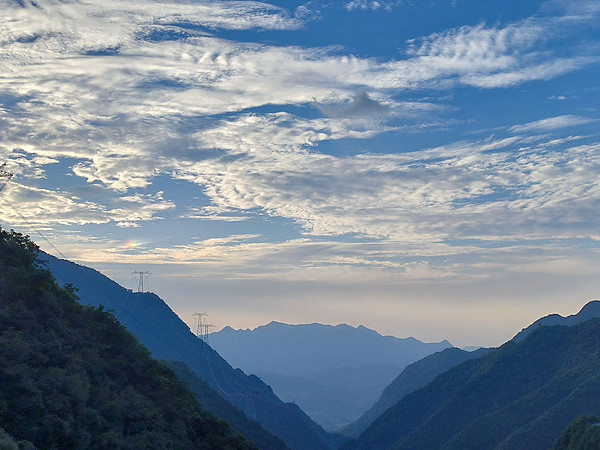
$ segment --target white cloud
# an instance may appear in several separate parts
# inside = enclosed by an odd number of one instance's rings
[[[206,160],[180,167],[177,176],[201,185],[213,204],[235,210],[249,211],[257,208],[269,214],[295,220],[308,232],[317,235],[356,234],[405,242],[440,242],[448,237],[501,235],[509,239],[521,235],[529,239],[553,236],[576,237],[582,230],[565,225],[567,220],[579,220],[587,233],[594,233],[585,210],[600,200],[597,194],[600,186],[592,173],[598,169],[598,145],[572,146],[572,140],[538,141],[536,146],[521,147],[525,140],[515,137],[395,155],[361,155],[341,159],[331,156],[299,150],[286,133],[297,136],[296,145],[311,143],[311,138],[304,137],[287,124],[267,123],[256,117],[247,117],[249,128],[242,122],[220,130],[207,131],[202,138],[216,147],[222,147],[239,155],[237,160]],[[281,136],[268,131],[268,126],[282,125]],[[562,213],[566,208],[574,215],[568,218]],[[266,134],[252,133],[251,129],[263,130]],[[533,221],[538,228],[530,228]]]
[[[271,11],[274,17],[282,17],[279,9],[252,2],[220,2],[216,4],[159,3],[129,4],[114,2],[101,7],[93,4],[49,4],[46,8],[16,8],[6,3],[3,50],[7,56],[4,60],[4,91],[22,99],[21,107],[31,119],[19,126],[23,136],[33,127],[35,135],[58,135],[57,130],[47,129],[46,124],[60,124],[58,131],[68,132],[95,129],[98,121],[130,120],[215,114],[238,111],[267,104],[304,104],[329,98],[334,93],[349,100],[359,91],[382,91],[374,97],[384,101],[390,89],[408,89],[459,83],[489,88],[509,86],[531,80],[550,78],[594,62],[594,57],[555,58],[537,50],[536,46],[549,32],[542,20],[521,22],[504,27],[468,26],[435,34],[413,41],[407,60],[382,61],[338,55],[327,50],[232,43],[203,34],[181,29],[192,34],[177,41],[147,41],[141,31],[168,33],[176,29],[172,15],[189,22],[212,16],[201,13],[205,5],[226,24],[242,19],[256,25],[265,19],[265,11]],[[114,50],[112,54],[88,54],[103,48]]]
[[[527,67],[518,68],[514,70],[508,70],[503,72],[486,75],[466,76],[463,81],[467,84],[478,87],[485,88],[495,88],[506,87],[520,84],[525,82],[537,80],[547,80],[571,72],[598,62],[600,60],[596,57],[574,57],[554,60],[548,63],[540,63]]]
[[[19,226],[39,228],[48,226],[102,224],[112,223],[120,227],[126,227],[139,226],[140,222],[160,219],[160,213],[175,208],[174,203],[164,200],[161,192],[151,195],[136,194],[114,198],[103,198],[105,203],[101,203],[84,200],[71,193],[57,189],[51,190],[28,186],[15,182],[8,185],[0,198],[0,202],[4,204],[0,212],[0,219],[15,226]]]
[[[333,107],[326,105],[319,106],[319,109],[325,114],[332,117],[374,116],[385,116],[391,112],[387,106],[373,99],[365,92],[357,92],[349,102],[340,107]]]
[[[377,1],[357,0],[353,0],[345,5],[345,9],[349,11],[357,10],[377,10],[381,8],[381,3]]]
[[[526,124],[513,126],[509,129],[512,133],[544,132],[553,131],[559,129],[578,126],[593,122],[595,120],[584,117],[572,115],[563,115],[559,116],[543,119]]]
[[[1,214],[2,220],[14,225],[39,227],[54,224],[78,224],[78,225],[107,223],[110,219],[106,217],[105,208],[101,205],[79,199],[66,192],[45,190],[38,188],[12,184],[3,191],[3,196],[0,200],[3,204]]]

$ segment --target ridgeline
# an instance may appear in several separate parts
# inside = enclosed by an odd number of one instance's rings
[[[232,430],[227,423],[204,411],[191,392],[165,365],[151,358],[149,351],[110,314],[101,307],[83,306],[76,301],[75,289],[70,286],[60,288],[49,271],[38,265],[38,247],[23,234],[0,230],[0,386],[0,444],[2,448],[85,449],[131,449],[138,448],[187,449],[254,449],[254,445]]]

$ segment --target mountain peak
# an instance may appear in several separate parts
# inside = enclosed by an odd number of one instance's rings
[[[560,325],[571,326],[575,325],[600,316],[600,300],[592,300],[583,306],[580,311],[576,314],[564,316],[554,313],[541,318],[537,320],[527,327],[521,330],[512,340],[515,342],[519,342],[538,328],[544,326]]]
[[[582,307],[582,309],[574,316],[578,316],[581,318],[591,318],[600,317],[600,300],[592,300]],[[573,316],[567,316],[570,317],[575,317]]]

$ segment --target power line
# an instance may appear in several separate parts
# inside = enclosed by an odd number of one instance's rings
[[[208,355],[207,348],[212,348],[209,343],[210,330],[216,326],[206,322],[205,318],[209,315],[204,312],[193,312],[194,320],[194,327],[192,331],[196,336],[198,338],[203,341],[204,353],[210,373],[218,389],[225,395],[229,397],[250,397],[247,395],[240,392],[234,387],[225,374],[225,373],[221,364],[221,357],[217,355],[216,363],[219,367],[223,376],[223,378],[233,393],[226,392],[218,381],[213,370],[213,368]]]

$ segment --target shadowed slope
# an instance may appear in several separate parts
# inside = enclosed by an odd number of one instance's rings
[[[211,348],[191,333],[186,324],[157,296],[151,293],[132,293],[93,269],[47,255],[42,255],[48,267],[61,283],[71,283],[79,289],[78,294],[83,304],[102,305],[113,311],[117,318],[150,349],[155,358],[183,362],[200,378],[213,388],[224,398],[243,410],[247,416],[259,422],[264,428],[282,439],[290,448],[312,450],[334,448],[343,438],[327,433],[296,406],[292,404],[285,404],[274,395],[270,387],[254,376],[248,376],[240,370],[235,370]]]
[[[405,396],[423,387],[432,381],[439,375],[465,361],[482,356],[490,349],[480,349],[473,352],[469,352],[456,348],[449,348],[428,356],[406,367],[398,377],[385,389],[377,402],[358,420],[342,430],[342,433],[351,437],[358,437],[375,420],[389,408],[393,406]]]
[[[79,304],[71,288],[59,288],[50,272],[36,266],[37,247],[24,236],[0,231],[0,447],[7,448],[37,448],[43,449],[152,448],[172,449],[211,448],[249,449],[255,447],[232,430],[229,425],[203,410],[190,391],[166,366],[151,358],[149,351],[110,314],[102,309]]]
[[[564,428],[576,417],[596,412],[600,391],[600,319],[593,319],[578,325],[541,327],[519,342],[511,341],[479,358],[468,361],[444,373],[423,388],[408,395],[378,418],[357,440],[347,444],[344,448],[372,450],[393,448],[412,449],[472,449],[486,448],[535,450],[549,448]]]

